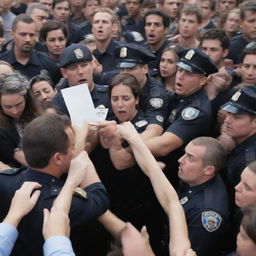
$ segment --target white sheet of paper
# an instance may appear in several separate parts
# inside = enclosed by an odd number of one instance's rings
[[[85,122],[83,121],[92,122],[97,122],[98,120],[92,99],[87,84],[82,84],[80,85],[74,86],[67,88],[61,90],[63,97],[70,115],[71,121],[73,125],[77,125],[80,126]]]

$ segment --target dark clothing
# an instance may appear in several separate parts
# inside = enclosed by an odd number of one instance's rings
[[[95,84],[94,87],[93,91],[91,93],[92,100],[95,108],[104,106],[105,108],[109,108],[108,115],[112,115],[110,114],[112,113],[109,105],[109,101],[107,93],[107,90],[108,86],[104,85],[99,85]],[[59,91],[53,99],[52,101],[58,108],[58,110],[64,114],[69,116],[69,113],[67,108],[63,97],[61,91]],[[65,79],[63,83],[63,84],[59,90],[64,89],[69,87],[68,81]]]
[[[39,74],[41,70],[47,70],[54,84],[58,82],[61,77],[59,69],[53,61],[45,54],[41,52],[37,51],[33,49],[31,52],[30,57],[28,62],[24,65],[18,62],[15,57],[13,48],[11,48],[11,49],[4,53],[0,55],[0,59],[5,61],[9,63],[13,66],[14,69],[18,71],[24,75],[29,79]]]
[[[145,113],[150,124],[157,124],[163,127],[165,118],[166,118],[168,105],[168,97],[165,91],[163,86],[160,82],[150,76],[149,75],[145,84],[142,89],[142,94],[139,103],[139,108]]]
[[[0,174],[0,194],[2,195],[0,209],[1,207],[1,220],[7,214],[12,198],[16,190],[26,181],[34,181],[39,183],[42,185],[41,189],[41,194],[34,209],[27,215],[23,218],[18,228],[19,232],[19,236],[11,255],[16,256],[33,256],[37,255],[38,256],[43,255],[43,247],[44,239],[42,233],[43,211],[44,208],[51,209],[54,200],[58,195],[65,182],[65,177],[63,176],[57,178],[48,174],[30,169],[26,169],[25,171],[21,171],[12,175],[7,175],[3,173]],[[72,242],[76,240],[76,236],[79,238],[88,232],[87,231],[85,226],[82,234],[75,234],[76,229],[95,219],[104,213],[107,209],[109,203],[104,186],[98,182],[84,188],[87,194],[87,200],[76,195],[73,196],[70,213],[69,214],[71,229],[73,229],[73,233],[71,235],[71,240]],[[87,255],[86,250],[83,252],[75,255]],[[88,245],[88,241],[84,241],[84,245]]]
[[[27,5],[23,3],[20,3],[16,6],[11,7],[11,12],[15,14],[16,15],[17,15],[21,14],[26,13]]]
[[[240,64],[242,61],[242,54],[243,50],[245,47],[249,42],[245,40],[242,34],[235,36],[231,38],[230,43],[229,49],[229,53],[227,57],[228,59],[232,59],[235,65],[236,64]]]
[[[190,187],[182,181],[178,193],[180,200],[185,212],[191,246],[198,256],[214,256],[219,255],[221,247],[221,242],[225,234],[227,227],[229,214],[228,203],[228,195],[224,184],[219,175],[200,185]]]
[[[84,39],[82,32],[79,25],[74,24],[74,23],[69,22],[67,23],[68,27],[69,37],[68,39],[67,46],[73,43],[78,43]]]
[[[96,48],[93,52],[93,54],[102,66],[103,68],[103,72],[113,71],[113,70],[117,69],[117,62],[116,58],[114,54],[114,49],[120,46],[120,42],[116,40],[112,39],[109,44],[105,52],[103,53],[102,53],[97,49]]]
[[[79,25],[82,35],[85,36],[91,34],[92,34],[92,24],[90,22],[86,21],[85,21]]]
[[[211,29],[216,28],[216,27],[212,19],[211,19],[207,25],[200,29],[200,33],[202,33],[209,29]]]
[[[144,18],[140,18],[138,22],[134,21],[134,19],[128,16],[124,17],[123,16],[121,23],[122,27],[122,31],[135,31],[139,32],[145,39],[145,31],[144,29],[145,25],[143,19]]]
[[[69,18],[69,21],[73,23],[74,24],[75,24],[79,25],[85,21],[86,21],[86,19],[83,13],[75,14],[77,13],[72,13]]]
[[[19,145],[20,141],[20,137],[17,131],[15,126],[12,124],[10,124],[3,128],[0,128],[0,161],[1,161],[10,166],[15,167],[20,167],[20,164],[13,158],[15,147],[16,149]]]

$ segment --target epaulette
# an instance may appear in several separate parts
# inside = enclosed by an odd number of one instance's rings
[[[0,171],[0,175],[15,175],[22,171],[24,169],[22,168],[11,168],[13,169],[8,169],[1,172]]]
[[[97,92],[104,93],[108,91],[108,85],[97,85],[96,88]]]

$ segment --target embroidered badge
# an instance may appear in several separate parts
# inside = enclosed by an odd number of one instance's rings
[[[192,60],[190,59],[194,56],[195,52],[194,50],[190,50],[186,53],[185,58],[187,60]]]
[[[73,193],[78,196],[84,199],[88,199],[87,193],[82,189],[78,187],[74,189]]]
[[[185,204],[188,200],[188,197],[186,196],[180,199],[180,201],[181,205]]]
[[[149,123],[145,120],[141,120],[137,122],[136,121],[135,125],[140,128],[141,127],[142,127],[148,124]]]
[[[81,59],[85,56],[84,55],[81,49],[79,48],[78,48],[74,50],[74,53],[77,59]]]
[[[231,100],[235,102],[238,100],[241,94],[241,93],[242,92],[238,91],[232,96]]]
[[[185,108],[182,112],[181,115],[184,120],[192,120],[198,117],[198,116],[200,112],[199,110],[193,107],[189,107]]]
[[[164,117],[160,115],[156,115],[156,120],[162,123],[164,121]]]
[[[151,98],[150,100],[150,104],[152,107],[157,109],[162,107],[163,105],[163,99],[159,98]]]
[[[222,221],[222,217],[217,213],[213,211],[206,211],[202,213],[202,223],[204,227],[208,232],[212,232],[216,231],[219,227]]]
[[[127,57],[127,47],[122,47],[120,50],[120,58],[124,58]]]

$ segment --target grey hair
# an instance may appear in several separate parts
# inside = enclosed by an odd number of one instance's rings
[[[31,16],[31,15],[35,9],[38,9],[44,11],[48,13],[49,11],[46,6],[40,3],[30,3],[27,8],[26,10],[26,14],[30,16]]]
[[[29,82],[27,78],[19,73],[15,72],[16,73],[12,73],[1,74],[0,77],[0,94],[2,95],[11,94],[15,94],[17,93],[23,96],[24,96],[27,94],[29,87]]]

